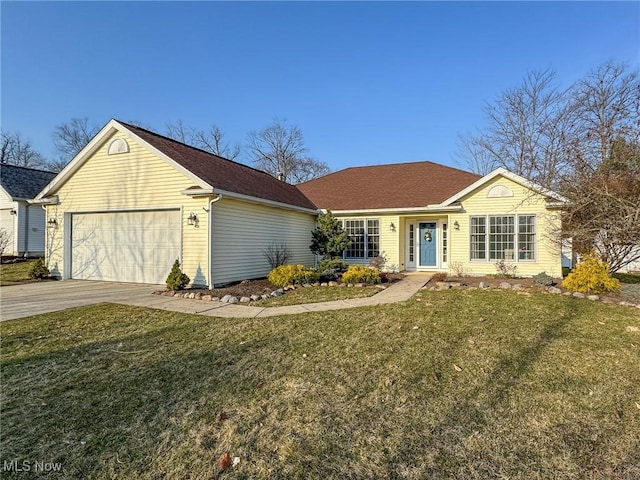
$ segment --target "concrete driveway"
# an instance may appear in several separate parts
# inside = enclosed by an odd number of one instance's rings
[[[0,287],[0,321],[15,319],[45,313],[104,302],[124,303],[133,302],[151,297],[150,293],[163,287],[159,286],[124,283],[101,282],[77,280],[68,280],[64,281],[52,281]]]

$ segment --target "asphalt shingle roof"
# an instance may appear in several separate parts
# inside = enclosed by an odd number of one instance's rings
[[[347,168],[298,185],[298,188],[320,208],[334,210],[359,210],[393,208],[422,207],[432,204],[439,204],[478,180],[482,176],[454,168],[427,161],[421,162],[403,163]]]
[[[34,198],[57,174],[47,171],[5,164],[0,165],[0,183],[7,193],[13,198],[28,199]]]
[[[245,165],[218,156],[160,135],[133,125],[117,121],[145,141],[206,182],[214,188],[304,208],[316,210],[317,206],[295,186],[276,179],[272,175]]]

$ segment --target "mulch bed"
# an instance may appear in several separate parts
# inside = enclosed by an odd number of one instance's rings
[[[183,290],[177,293],[183,293],[192,292],[197,293],[199,292],[203,295],[209,295],[222,298],[226,295],[231,295],[237,297],[249,297],[253,295],[269,294],[280,287],[275,286],[265,278],[261,279],[247,280],[222,288],[208,289],[193,289]],[[388,285],[396,282],[405,277],[401,274],[385,273],[382,276],[382,283]]]

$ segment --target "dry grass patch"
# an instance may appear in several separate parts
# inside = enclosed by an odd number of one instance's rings
[[[362,287],[321,287],[301,288],[287,291],[283,296],[277,297],[272,297],[268,299],[252,302],[250,306],[259,306],[270,307],[323,302],[348,299],[370,297],[381,291],[378,287],[372,286],[366,286]]]
[[[322,478],[551,478],[631,479],[640,477],[640,334],[624,330],[629,326],[640,326],[639,310],[538,293],[526,298],[508,291],[421,291],[410,301],[401,304],[255,320],[218,319],[106,304],[2,323],[2,459],[62,461],[65,478]],[[216,462],[225,451],[241,461],[221,475]]]
[[[5,286],[19,284],[33,281],[28,274],[31,268],[37,261],[37,259],[24,260],[26,261],[21,260],[8,263],[0,263],[0,286]]]

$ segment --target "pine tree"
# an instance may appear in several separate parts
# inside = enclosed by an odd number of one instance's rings
[[[312,233],[312,242],[309,249],[315,254],[323,256],[323,258],[333,258],[340,257],[343,251],[347,249],[351,245],[351,241],[348,237],[347,233],[343,228],[339,220],[329,210],[318,217],[316,229]]]

